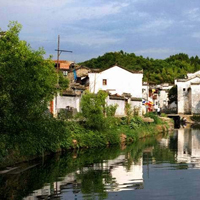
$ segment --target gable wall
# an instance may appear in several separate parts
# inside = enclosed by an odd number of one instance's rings
[[[191,97],[191,104],[192,114],[200,114],[200,85],[191,85],[191,94],[192,92]]]
[[[134,97],[142,98],[142,82],[143,74],[139,73],[138,74],[134,74],[123,69],[119,67],[115,66],[115,67],[110,68],[100,73],[91,73],[89,74],[90,82],[90,91],[96,93],[100,90],[109,90],[113,94],[117,93],[121,95],[123,93],[129,93]],[[107,85],[103,85],[103,79],[107,79]]]
[[[194,78],[185,82],[177,82],[177,92],[178,108],[178,112],[179,114],[183,113],[187,114],[191,113],[191,107],[195,107],[193,106],[197,104],[193,102],[192,101],[191,103],[192,99],[197,98],[197,99],[199,98],[193,96],[198,93],[200,92],[196,91],[193,91],[192,89],[192,95],[190,98],[190,91],[191,83],[200,83],[200,79],[199,77],[195,77],[197,78]],[[185,90],[185,91],[182,90],[186,89]]]

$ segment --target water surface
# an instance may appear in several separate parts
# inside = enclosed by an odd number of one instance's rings
[[[185,129],[181,128],[170,135],[157,138],[149,138],[126,147],[113,147],[95,150],[79,151],[52,156],[44,159],[22,164],[15,169],[5,174],[0,175],[0,199],[5,200],[27,200],[50,199],[60,199],[64,200],[77,199],[75,200],[106,199],[124,200],[131,199],[145,199],[182,200],[186,199],[189,200],[198,199],[200,195],[200,132],[198,129]]]

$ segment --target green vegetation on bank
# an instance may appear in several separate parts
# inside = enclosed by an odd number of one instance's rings
[[[44,59],[44,50],[40,49],[35,51],[26,42],[19,39],[19,34],[22,26],[16,22],[11,22],[8,27],[8,30],[2,35],[0,35],[0,128],[0,163],[8,156],[23,159],[23,156],[28,155],[34,156],[43,154],[47,151],[56,151],[60,146],[60,142],[66,138],[67,134],[64,122],[56,120],[48,111],[48,107],[50,100],[52,100],[57,91],[67,87],[68,81],[59,76],[59,87],[57,87],[57,83],[58,77],[51,59]]]
[[[167,130],[167,124],[160,119],[157,115],[153,113],[149,113],[144,116],[147,117],[153,118],[154,122],[150,124],[144,121],[142,117],[138,116],[138,112],[134,112],[134,109],[127,105],[127,116],[122,118],[118,118],[114,117],[117,106],[108,106],[105,104],[105,100],[107,93],[103,91],[99,91],[96,95],[88,92],[84,94],[81,102],[82,110],[86,112],[80,112],[77,119],[65,120],[68,136],[67,140],[61,143],[62,148],[81,148],[79,147],[88,148],[98,147],[125,142],[126,143],[136,141],[140,138],[154,135]],[[110,114],[111,112],[112,109],[112,115]]]
[[[137,71],[139,70],[143,70],[144,76],[144,81],[148,81],[151,84],[169,83],[173,84],[175,79],[180,78],[184,78],[188,72],[192,73],[196,71],[200,70],[200,59],[198,56],[194,57],[190,57],[186,54],[182,53],[170,56],[169,58],[163,59],[159,59],[145,58],[141,56],[137,56],[133,53],[128,53],[121,51],[117,52],[112,52],[106,53],[102,56],[97,57],[99,58],[94,58],[84,62],[78,64],[86,66],[90,68],[102,69],[106,69],[116,64],[129,70],[133,70]]]
[[[153,115],[149,117],[154,118],[154,123],[150,124],[144,123],[142,119],[137,115],[137,111],[131,108],[128,104],[126,109],[127,117],[121,119],[113,117],[118,106],[114,105],[107,106],[104,101],[108,94],[100,90],[97,95],[86,92],[81,101],[82,112],[75,118],[70,118],[70,115],[67,116],[59,115],[60,119],[55,119],[48,111],[49,103],[58,90],[62,92],[62,89],[67,87],[69,81],[64,79],[61,74],[57,75],[53,62],[49,59],[43,59],[44,50],[40,49],[36,51],[32,49],[29,44],[19,39],[19,33],[22,26],[15,22],[11,22],[8,29],[4,35],[0,36],[0,128],[0,163],[5,163],[9,164],[43,155],[47,153],[60,151],[62,149],[80,148],[81,147],[88,148],[99,147],[114,144],[118,144],[122,142],[130,142],[135,141],[139,138],[158,133],[156,125],[161,123],[157,116]]]

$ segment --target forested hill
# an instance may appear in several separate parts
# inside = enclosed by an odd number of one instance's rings
[[[170,56],[170,57],[162,60],[160,59],[145,58],[141,56],[137,56],[133,53],[126,53],[121,51],[119,52],[112,52],[106,53],[102,56],[80,63],[79,64],[86,66],[90,68],[96,68],[105,69],[110,67],[116,64],[130,70],[143,70],[144,74],[144,81],[148,81],[151,84],[157,84],[166,82],[170,83],[174,83],[174,79],[179,78],[184,78],[187,72],[191,73],[200,70],[200,59],[198,56],[194,57],[190,57],[186,54],[182,53]]]

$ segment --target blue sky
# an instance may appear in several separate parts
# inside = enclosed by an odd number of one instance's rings
[[[126,0],[122,1],[116,0],[45,0],[0,0],[0,28],[6,31],[9,21],[18,21],[23,27],[19,37],[28,42],[34,50],[44,46],[46,53],[45,57],[52,55],[56,59],[57,38],[59,34],[61,39],[60,49],[73,50],[73,53],[61,53],[61,59],[79,62],[84,61],[111,51],[118,51],[122,50],[129,53],[133,53],[147,57],[162,59],[174,54],[183,52],[191,56],[200,55],[200,0]]]

